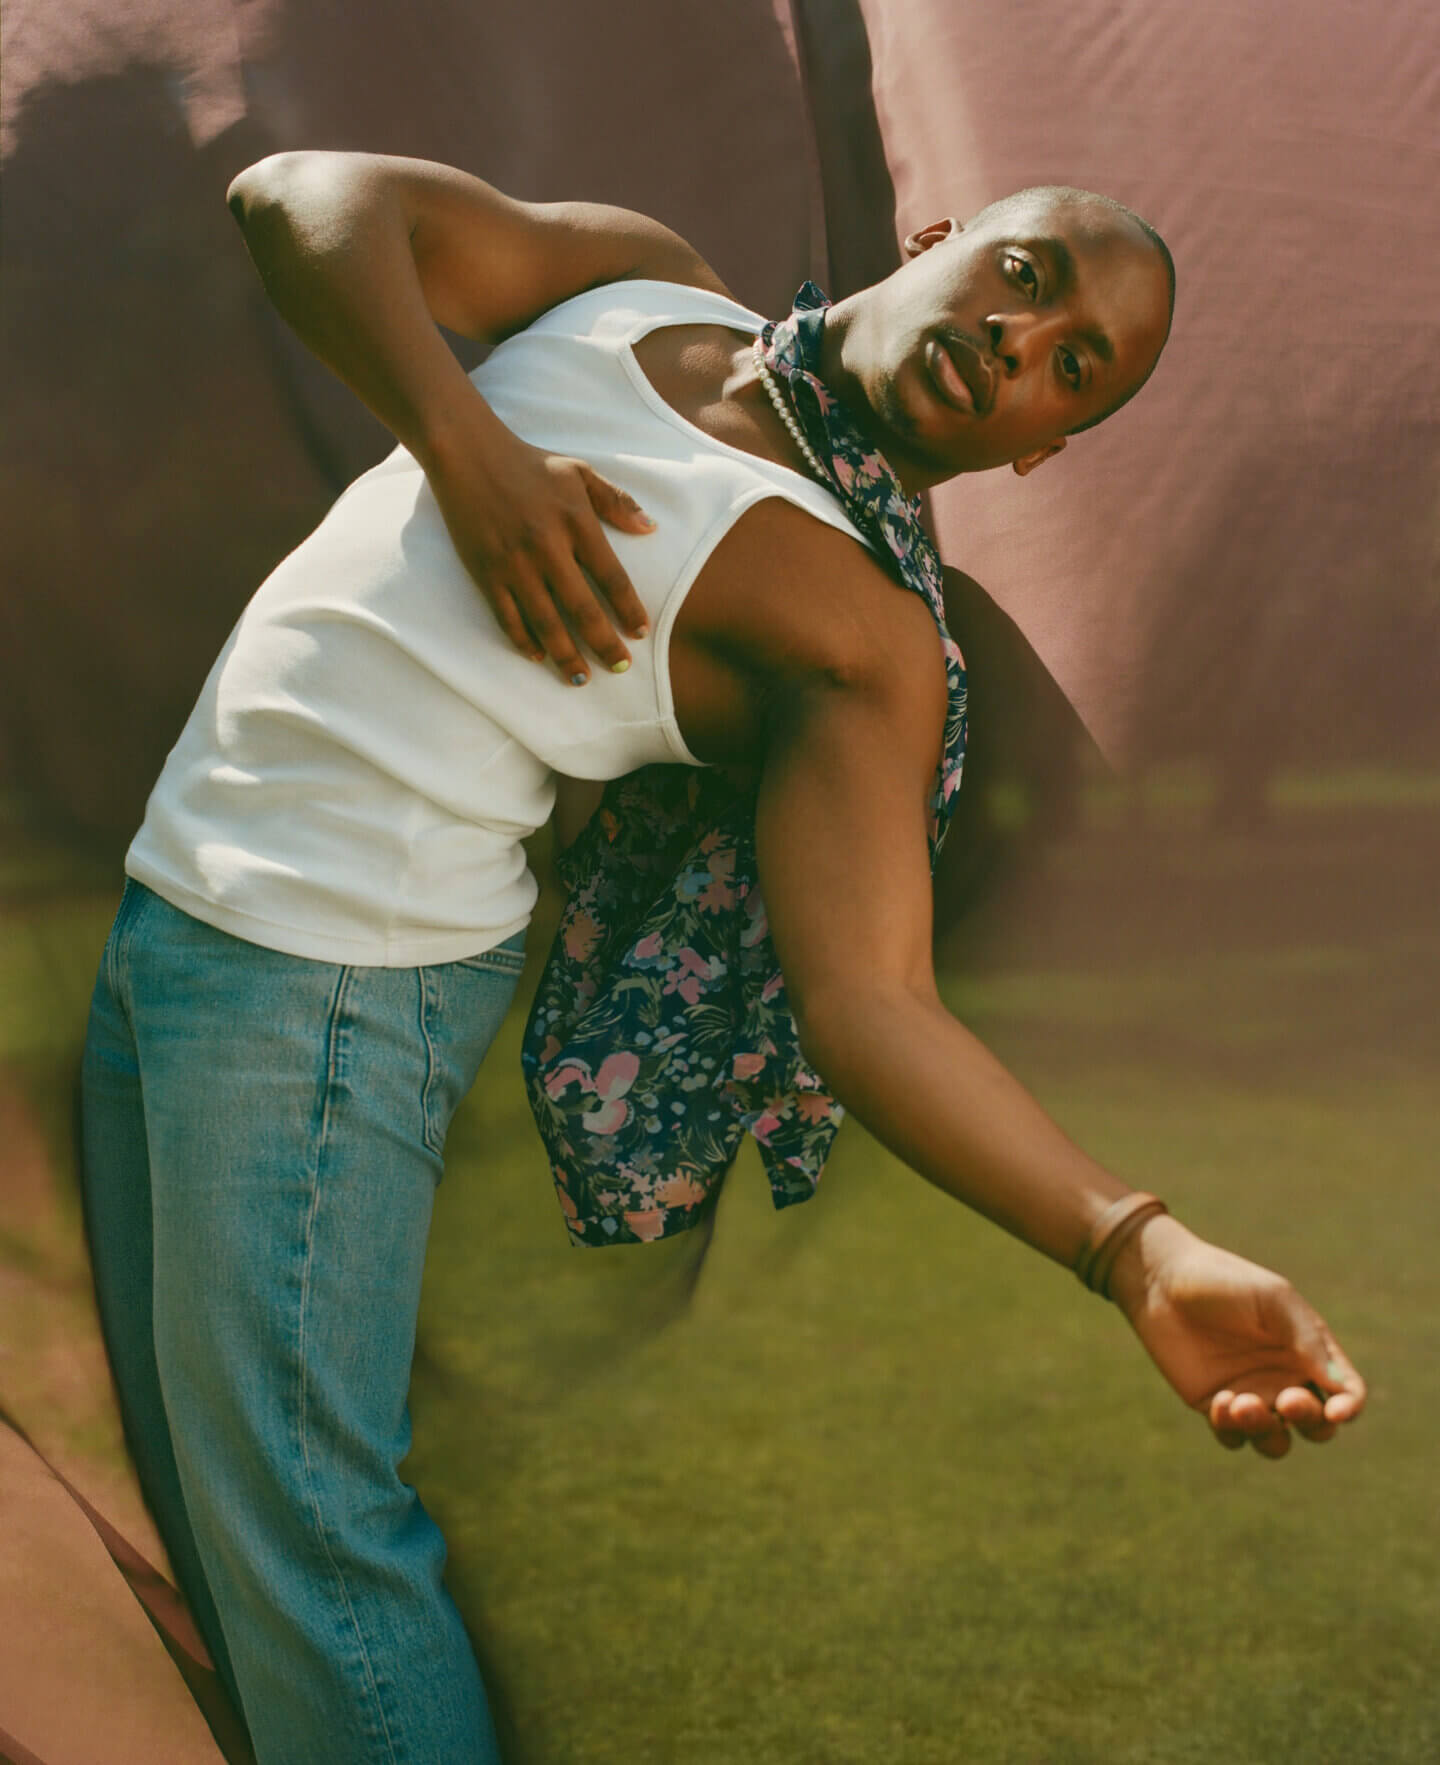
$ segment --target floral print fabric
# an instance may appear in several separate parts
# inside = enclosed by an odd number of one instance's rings
[[[526,1027],[521,1057],[531,1108],[546,1146],[566,1223],[576,1244],[601,1245],[655,1240],[692,1227],[711,1203],[746,1133],[757,1142],[777,1209],[811,1197],[844,1112],[801,1053],[761,895],[755,856],[753,794],[719,770],[658,764],[611,782],[596,813],[560,863],[568,900]],[[918,499],[907,499],[889,465],[858,432],[817,374],[826,297],[807,281],[789,318],[761,331],[767,360],[852,521],[878,544],[900,581],[925,597],[936,620],[947,671],[949,707],[929,820],[932,865],[940,846],[962,773],[967,725],[964,660],[944,626],[941,563],[920,523]]]

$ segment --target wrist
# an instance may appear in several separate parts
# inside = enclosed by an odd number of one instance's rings
[[[1107,1295],[1127,1317],[1132,1317],[1143,1306],[1147,1292],[1158,1270],[1186,1242],[1193,1240],[1194,1235],[1169,1213],[1157,1213],[1146,1218],[1127,1237],[1120,1247],[1110,1268],[1107,1281]]]
[[[451,384],[414,409],[409,427],[412,433],[405,443],[430,478],[442,477],[454,471],[473,467],[503,436],[514,438],[465,375],[457,383]]]

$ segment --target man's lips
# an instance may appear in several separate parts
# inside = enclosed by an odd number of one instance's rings
[[[930,373],[944,399],[958,409],[980,416],[987,414],[993,401],[993,379],[977,352],[962,339],[949,337],[943,339],[936,337],[926,344],[925,357]]]

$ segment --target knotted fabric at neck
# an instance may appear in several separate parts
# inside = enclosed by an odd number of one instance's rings
[[[562,1209],[574,1242],[591,1245],[647,1241],[687,1229],[703,1217],[747,1132],[757,1141],[777,1208],[811,1197],[844,1111],[802,1057],[764,907],[755,855],[754,795],[717,770],[657,764],[615,781],[559,867],[568,899],[527,1023],[521,1056],[530,1104],[550,1159]],[[846,512],[905,586],[924,596],[935,620],[947,670],[948,710],[931,806],[929,838],[932,867],[960,784],[967,732],[964,660],[944,625],[941,563],[898,479],[818,376],[827,297],[806,281],[788,318],[762,328],[763,356]]]

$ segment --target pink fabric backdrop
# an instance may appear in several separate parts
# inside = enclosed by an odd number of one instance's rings
[[[999,13],[957,0],[861,0],[870,35],[880,129],[898,197],[897,236],[1026,184],[1053,181],[1092,186],[1132,204],[1166,234],[1179,264],[1179,306],[1167,358],[1136,405],[1026,481],[998,472],[945,486],[934,498],[942,549],[1015,615],[1107,750],[1116,755],[1201,746],[1241,765],[1435,749],[1440,587],[1437,577],[1437,439],[1440,428],[1440,11],[1423,1],[1192,5],[1189,0],[1037,0]]]

